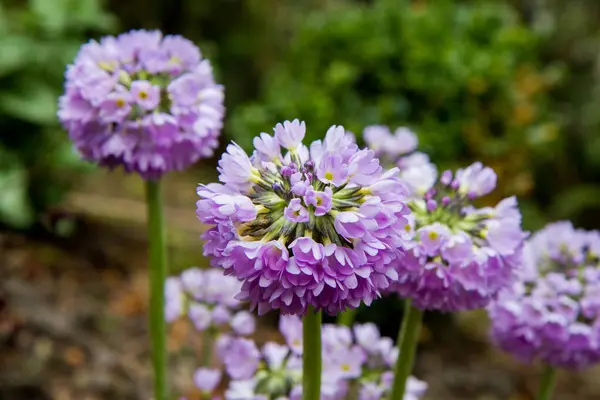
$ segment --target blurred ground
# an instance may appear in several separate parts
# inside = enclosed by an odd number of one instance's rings
[[[150,369],[146,330],[147,290],[143,187],[135,177],[99,173],[90,177],[69,198],[65,205],[74,224],[76,234],[66,240],[42,234],[34,237],[10,233],[0,234],[0,400],[37,400],[150,399]],[[486,341],[484,314],[475,312],[463,314],[452,324],[446,319],[429,318],[432,322],[424,329],[423,342],[417,361],[416,375],[430,384],[428,400],[529,400],[537,387],[536,368],[519,365],[506,356],[490,348]],[[207,181],[211,176],[171,176],[165,190],[168,206],[170,253],[174,270],[205,264],[198,239],[200,228],[194,217],[195,181]],[[183,393],[191,385],[191,375],[198,362],[196,350],[201,339],[183,322],[171,327],[170,343],[173,385]],[[590,370],[577,374],[559,373],[557,400],[591,400],[600,398],[600,382],[595,378],[599,371]],[[271,339],[275,334],[267,320],[257,333],[259,341]],[[103,196],[105,185],[111,185],[112,199]]]

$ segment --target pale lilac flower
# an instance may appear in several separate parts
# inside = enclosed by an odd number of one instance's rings
[[[482,163],[477,162],[466,168],[457,170],[455,179],[459,182],[459,191],[464,194],[468,194],[474,197],[479,197],[490,193],[496,186],[497,177],[494,171],[489,167],[484,167]]]
[[[132,100],[144,110],[152,110],[159,106],[160,100],[160,87],[157,85],[152,85],[150,82],[142,80],[136,80],[131,83],[131,96]]]
[[[179,36],[163,36],[159,31],[133,31],[114,37],[105,37],[98,42],[92,41],[82,46],[72,65],[67,67],[65,93],[59,100],[58,116],[82,158],[110,168],[122,166],[129,172],[136,172],[146,179],[158,179],[168,171],[185,169],[201,158],[210,157],[217,146],[224,113],[222,86],[215,83],[209,62],[201,58],[198,48],[191,42]]]
[[[232,327],[233,331],[239,335],[246,336],[253,334],[256,326],[256,322],[254,316],[250,313],[246,311],[238,311],[233,317],[230,322]]]
[[[229,376],[236,380],[242,380],[252,378],[258,366],[260,357],[260,353],[254,342],[251,340],[243,338],[233,338],[228,344],[222,358],[227,372]]]
[[[216,325],[221,325],[228,324],[232,317],[232,315],[228,307],[219,304],[215,306],[212,310],[211,316],[212,322]]]
[[[183,312],[183,300],[184,296],[181,282],[178,278],[168,277],[165,282],[165,320],[168,322],[172,322],[181,316]]]
[[[333,194],[331,188],[327,187],[324,191],[314,191],[311,186],[306,192],[303,199],[306,204],[314,207],[314,216],[322,216],[327,214],[331,210],[332,206],[332,200]],[[302,222],[308,222],[307,221],[299,221]]]
[[[215,390],[221,379],[221,371],[217,369],[199,368],[194,372],[193,379],[194,383],[202,392],[207,393],[211,393]]]
[[[306,132],[306,126],[303,120],[301,123],[297,118],[291,122],[286,121],[282,124],[280,123],[275,126],[274,131],[274,139],[278,142],[280,146],[290,150],[294,150],[301,144]]]
[[[195,327],[199,331],[203,331],[208,328],[211,324],[212,320],[211,310],[203,304],[193,304],[189,306],[188,315]]]
[[[309,214],[306,208],[302,204],[302,200],[298,198],[293,198],[290,202],[284,211],[284,215],[290,222],[301,223],[309,221]]]

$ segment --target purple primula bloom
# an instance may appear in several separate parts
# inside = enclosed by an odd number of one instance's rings
[[[144,80],[136,80],[131,83],[131,92],[132,100],[144,110],[153,110],[159,105],[160,99],[160,87],[157,85],[153,85],[149,82]]]
[[[288,221],[298,223],[309,222],[309,214],[306,208],[302,204],[302,200],[298,198],[293,198],[284,210],[284,215]]]
[[[109,122],[118,123],[122,123],[128,116],[131,110],[132,97],[131,95],[124,86],[118,85],[112,93],[108,94],[104,100],[99,104],[99,117]]]
[[[466,168],[457,170],[455,178],[459,184],[459,192],[475,197],[481,197],[491,192],[496,186],[497,177],[495,172],[489,167],[484,167],[482,163],[477,162]]]
[[[217,369],[199,368],[194,372],[193,377],[194,384],[204,393],[211,393],[215,390],[221,379],[221,371]]]
[[[568,222],[556,222],[548,225],[529,239],[524,247],[523,268],[520,272],[518,281],[500,293],[499,298],[488,307],[492,322],[492,337],[499,346],[524,361],[536,359],[555,367],[582,368],[600,362],[600,345],[598,338],[600,323],[600,290],[598,249],[600,245],[600,237],[597,231],[590,232],[576,229]]]
[[[303,141],[306,131],[306,126],[304,121],[300,122],[297,118],[291,122],[287,121],[277,124],[274,129],[274,140],[276,140],[279,146],[291,151],[295,150]]]
[[[279,163],[282,157],[281,152],[280,142],[274,137],[266,133],[261,133],[259,137],[254,137],[253,144],[256,150],[256,154],[257,154],[261,161]]]
[[[314,191],[311,186],[307,191],[303,199],[306,205],[310,205],[314,207],[314,216],[322,216],[327,214],[331,210],[332,206],[332,201],[333,193],[330,187],[325,188],[325,191]]]
[[[195,327],[199,331],[203,331],[211,325],[212,319],[211,311],[208,307],[203,304],[193,304],[189,306],[188,315]]]
[[[226,306],[222,305],[216,305],[212,310],[211,316],[212,322],[216,325],[224,325],[229,323],[232,317],[230,310]]]
[[[371,150],[359,150],[352,136],[339,126],[330,127],[323,141],[315,141],[308,147],[300,143],[305,133],[305,124],[295,121],[276,125],[274,137],[263,133],[256,141],[252,159],[238,146],[230,145],[219,163],[220,184],[201,185],[198,189],[197,215],[202,223],[211,225],[202,237],[207,240],[203,253],[210,257],[213,265],[222,267],[226,274],[234,276],[243,283],[237,299],[246,300],[262,314],[277,308],[284,314],[304,314],[310,306],[333,314],[374,300],[398,278],[393,260],[401,257],[414,232],[404,229],[410,222],[410,210],[406,204],[407,188],[396,178],[397,170],[383,171]],[[281,155],[282,148],[290,150]]]
[[[223,154],[219,162],[218,172],[220,172],[219,179],[222,183],[229,186],[233,189],[242,190],[246,189],[251,183],[254,169],[250,159],[241,147],[239,147],[235,142],[227,146],[226,153]]]
[[[413,211],[412,218],[405,227],[407,232],[417,231],[409,250],[404,257],[396,262],[398,281],[392,283],[391,289],[404,297],[412,298],[413,304],[420,309],[432,309],[444,311],[456,311],[485,307],[496,297],[499,291],[511,285],[516,277],[516,272],[520,265],[525,234],[521,228],[521,218],[515,199],[505,199],[494,208],[476,208],[471,205],[473,198],[488,193],[495,185],[495,174],[491,169],[476,163],[472,166],[458,172],[453,180],[449,170],[443,173],[439,180],[435,182],[435,165],[426,164],[401,171],[400,178],[409,188],[412,199],[409,204]]]
[[[298,318],[294,316],[288,315],[281,315],[279,323],[279,329],[285,339],[287,344],[291,351],[298,355],[302,354],[303,339],[302,330],[302,321]]]
[[[256,326],[256,322],[254,316],[250,313],[246,311],[238,311],[233,317],[230,322],[231,327],[236,334],[244,336],[252,335],[254,333]]]
[[[235,338],[230,340],[223,352],[222,350],[221,356],[228,375],[237,380],[244,379],[249,379],[254,376],[254,374],[259,364],[260,353],[254,342],[251,340],[243,338]]]
[[[185,169],[201,158],[210,157],[217,146],[224,113],[222,86],[215,83],[209,62],[201,58],[199,50],[190,41],[178,36],[163,36],[157,31],[133,31],[114,37],[105,37],[100,42],[92,41],[82,46],[72,65],[67,67],[65,93],[59,100],[58,116],[82,158],[109,167],[123,166],[126,171],[139,173],[144,179],[158,179],[168,171]]]
[[[321,182],[335,186],[340,186],[348,181],[348,166],[343,163],[343,157],[338,154],[326,154],[321,159],[321,161],[316,171],[318,177]]]
[[[181,316],[183,312],[183,301],[184,297],[181,280],[177,278],[170,277],[165,280],[165,320],[168,322],[172,322]]]
[[[417,148],[418,142],[417,136],[409,129],[405,127],[401,127],[397,128],[393,135],[388,127],[379,125],[365,127],[363,134],[364,139],[368,146],[372,149],[379,155],[384,155],[390,159],[394,159],[412,152]]]
[[[378,345],[380,338],[380,334],[378,329],[376,325],[372,323],[367,323],[365,324],[358,324],[354,326],[354,335],[355,335],[357,344],[361,346],[367,353],[371,354],[375,354],[378,350]]]

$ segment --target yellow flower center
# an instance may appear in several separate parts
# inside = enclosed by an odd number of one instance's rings
[[[332,180],[333,178],[333,173],[331,172],[326,172],[324,176],[326,180]]]
[[[317,206],[321,206],[321,205],[323,201],[321,197],[317,197],[316,200],[316,202]]]
[[[346,372],[350,371],[350,365],[346,364],[342,364],[341,367],[342,371]]]
[[[434,231],[430,231],[428,234],[429,239],[432,240],[436,240],[438,237],[438,233]]]
[[[145,91],[140,91],[139,94],[139,98],[144,100],[148,98],[148,93]]]
[[[123,98],[118,98],[115,102],[116,106],[119,108],[123,108],[125,106],[126,102]]]

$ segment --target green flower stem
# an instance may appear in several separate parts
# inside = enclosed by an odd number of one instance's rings
[[[542,375],[540,381],[540,386],[538,400],[551,400],[555,384],[556,369],[546,364],[543,369]]]
[[[150,304],[150,320],[151,350],[154,373],[154,400],[166,400],[168,391],[167,384],[167,364],[165,310],[165,299],[164,288],[167,272],[166,251],[165,232],[163,218],[163,211],[160,181],[146,181],[146,192],[148,219],[149,247]]]
[[[211,363],[212,359],[213,348],[213,344],[215,333],[216,333],[213,327],[209,327],[203,332],[202,339],[202,367],[209,367]]]
[[[322,320],[321,311],[316,311],[310,306],[307,313],[303,319],[303,400],[320,400],[321,382],[322,358],[321,328]]]
[[[405,394],[406,382],[413,368],[415,353],[420,331],[423,313],[422,311],[412,306],[410,299],[406,299],[404,317],[398,338],[399,354],[395,368],[394,379],[391,393],[390,400],[402,400]]]
[[[353,323],[358,312],[358,308],[352,308],[354,309],[349,309],[337,315],[337,324],[346,326],[350,327]]]

